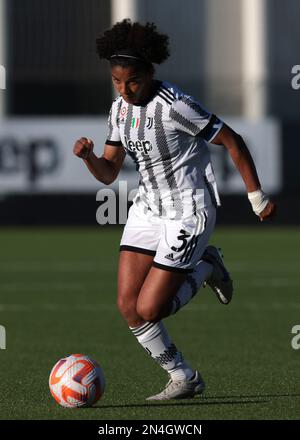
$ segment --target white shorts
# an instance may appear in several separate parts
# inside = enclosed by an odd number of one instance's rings
[[[214,229],[216,217],[216,209],[213,205],[208,207],[187,218],[183,218],[179,220],[172,220],[159,217],[154,215],[149,210],[145,215],[134,203],[129,210],[128,219],[123,232],[120,245],[120,251],[125,250],[154,256],[153,266],[170,271],[181,272],[191,272],[199,262],[208,243],[211,235]]]

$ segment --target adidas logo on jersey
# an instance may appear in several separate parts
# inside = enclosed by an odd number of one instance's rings
[[[133,152],[138,151],[143,152],[143,153],[148,155],[151,150],[152,152],[153,147],[150,141],[146,140],[141,140],[133,141],[129,139],[128,140],[126,135],[125,137],[125,140],[126,148]]]
[[[168,259],[172,261],[174,261],[174,257],[173,253],[169,253],[171,254],[167,254],[164,258]]]

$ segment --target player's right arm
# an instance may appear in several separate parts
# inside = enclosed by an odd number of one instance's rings
[[[188,96],[185,96],[173,101],[170,111],[170,116],[175,127],[179,130],[194,136],[199,136],[207,142],[226,147],[236,167],[244,181],[248,195],[249,200],[256,215],[263,221],[274,216],[276,212],[276,206],[272,200],[262,191],[260,183],[252,157],[242,137],[236,133],[216,116],[207,111],[197,102]]]
[[[122,166],[126,154],[124,148],[121,146],[110,145],[106,144],[104,150],[102,157],[98,157],[93,153],[94,144],[90,139],[83,137],[76,141],[73,150],[75,155],[83,159],[89,170],[95,177],[99,181],[107,185],[111,184],[117,177]]]

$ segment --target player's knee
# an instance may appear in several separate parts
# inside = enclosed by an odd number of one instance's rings
[[[160,319],[160,316],[161,312],[155,305],[149,304],[142,304],[138,302],[137,305],[137,309],[136,309],[139,316],[141,316],[143,320],[147,322],[156,321]]]
[[[119,296],[117,302],[117,304],[119,311],[124,318],[124,319],[128,320],[132,318],[131,317],[136,315],[136,303],[135,301],[131,301],[122,296]]]

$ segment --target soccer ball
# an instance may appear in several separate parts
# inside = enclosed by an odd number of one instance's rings
[[[54,366],[50,374],[49,381],[50,392],[54,398],[61,406],[70,408],[81,407],[89,407],[96,403],[103,394],[105,386],[105,378],[102,370],[98,363],[87,356],[80,354],[74,354],[67,357],[60,359]]]

